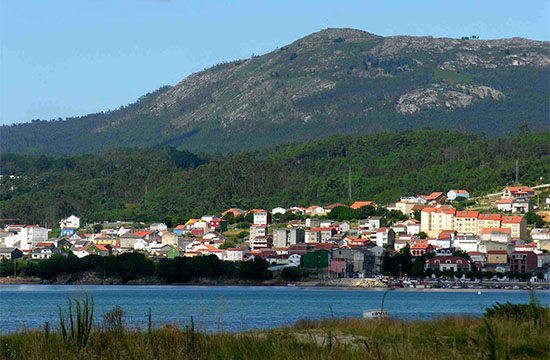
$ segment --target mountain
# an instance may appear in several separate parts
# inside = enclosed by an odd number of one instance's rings
[[[428,127],[472,133],[485,133],[493,138],[516,132],[519,127],[548,131],[550,85],[550,43],[517,38],[496,40],[458,39],[403,36],[384,37],[353,29],[327,29],[310,35],[264,55],[220,64],[189,76],[174,86],[166,86],[144,96],[135,103],[116,110],[62,120],[40,121],[0,127],[0,152],[60,155],[99,152],[119,147],[150,147],[167,145],[196,152],[236,152],[247,149],[255,149],[286,141],[316,139],[333,135],[371,133]]]
[[[401,196],[423,194],[455,188],[468,190],[474,197],[489,191],[494,192],[514,183],[515,161],[519,159],[520,183],[532,186],[549,180],[550,133],[544,132],[492,139],[443,130],[406,131],[355,136],[335,136],[306,143],[279,144],[259,150],[230,155],[208,155],[200,157],[170,148],[116,150],[98,154],[66,157],[51,157],[39,155],[4,154],[0,159],[0,168],[11,176],[0,177],[0,218],[20,218],[22,222],[57,226],[59,220],[73,213],[88,221],[119,220],[184,222],[190,217],[199,217],[207,213],[219,213],[233,206],[245,209],[319,205],[348,202],[348,174],[351,167],[352,200],[370,200],[382,203],[397,201]]]

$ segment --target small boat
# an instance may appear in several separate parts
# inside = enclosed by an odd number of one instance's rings
[[[482,294],[482,291],[480,290],[478,290],[477,294],[480,295]]]
[[[379,319],[388,318],[389,316],[389,312],[386,310],[382,310],[378,309],[376,310],[367,310],[363,311],[363,318],[366,319]]]

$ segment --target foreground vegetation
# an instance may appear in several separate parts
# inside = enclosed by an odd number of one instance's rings
[[[489,140],[478,136],[435,130],[423,130],[356,136],[340,136],[312,142],[280,145],[260,151],[220,156],[199,156],[169,148],[121,150],[101,154],[54,158],[50,157],[1,154],[0,159],[0,173],[14,176],[0,179],[0,212],[3,218],[20,218],[21,222],[56,227],[60,219],[74,213],[85,222],[101,222],[105,220],[162,221],[170,226],[184,223],[187,219],[236,207],[244,209],[318,205],[348,202],[348,174],[351,166],[352,200],[370,200],[380,203],[396,201],[400,196],[423,194],[455,188],[466,189],[474,196],[490,191],[499,191],[505,186],[513,183],[515,176],[515,160],[519,160],[520,183],[531,185],[548,181],[548,169],[550,133],[534,133]]]
[[[65,311],[60,308],[58,329],[51,329],[47,323],[43,330],[29,331],[0,336],[0,358],[7,359],[242,359],[419,359],[547,359],[550,355],[548,340],[550,321],[550,310],[539,305],[534,295],[529,305],[498,304],[487,311],[484,318],[460,317],[450,317],[424,321],[341,319],[329,319],[318,321],[301,321],[290,327],[266,331],[231,334],[208,334],[195,331],[192,318],[189,325],[182,329],[169,325],[154,329],[150,316],[147,329],[130,329],[125,326],[123,312],[117,307],[104,315],[101,325],[93,323],[93,303],[88,299],[74,300],[74,305]]]

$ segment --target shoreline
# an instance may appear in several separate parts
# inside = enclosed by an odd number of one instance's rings
[[[327,283],[323,281],[304,281],[292,283],[286,283],[282,281],[266,281],[254,282],[250,281],[236,282],[230,281],[226,282],[220,281],[196,281],[184,283],[164,283],[148,281],[133,281],[125,283],[118,281],[106,281],[108,282],[94,281],[58,282],[48,282],[35,278],[0,278],[0,286],[5,285],[10,285],[61,286],[142,286],[175,287],[264,287],[285,288],[335,290],[345,290],[404,291],[420,291],[424,292],[441,291],[471,292],[484,291],[527,291],[534,287],[537,291],[550,291],[550,283],[499,283],[493,282],[480,284],[476,283],[469,284],[465,287],[438,286],[424,287],[395,287],[367,285],[351,285],[349,280],[357,280],[355,279],[342,279],[346,282],[338,285],[333,282]],[[455,282],[449,282],[447,285],[453,284]]]

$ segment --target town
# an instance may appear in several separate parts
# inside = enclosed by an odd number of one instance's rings
[[[355,201],[351,205],[337,204],[318,206],[244,210],[234,207],[216,215],[206,215],[180,224],[152,223],[148,224],[120,221],[83,225],[79,217],[71,215],[61,220],[59,229],[49,229],[36,225],[6,224],[0,235],[0,257],[4,263],[10,260],[35,262],[50,258],[56,254],[73,255],[79,258],[90,256],[112,256],[136,251],[154,259],[215,255],[221,261],[240,262],[261,259],[267,262],[270,270],[277,273],[287,268],[302,269],[293,281],[305,274],[309,277],[321,279],[350,278],[371,278],[385,275],[397,278],[392,284],[403,287],[403,279],[448,277],[466,279],[475,277],[517,279],[530,281],[550,282],[550,228],[543,226],[550,218],[550,198],[546,185],[532,187],[525,186],[505,187],[502,192],[471,200],[467,190],[452,190],[402,198],[394,204],[380,205],[370,201]],[[404,282],[419,287],[419,282]]]

